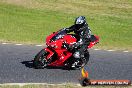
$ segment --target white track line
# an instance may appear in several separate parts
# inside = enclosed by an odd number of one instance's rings
[[[96,50],[101,50],[99,49],[93,49]]]
[[[9,43],[2,43],[4,45]]]
[[[68,83],[55,84],[41,83],[2,83],[4,84],[0,84],[0,86],[14,86],[15,85],[16,86],[17,85],[21,87],[23,86],[30,85],[40,85],[49,86],[53,86],[56,85],[54,86],[58,85],[59,86],[63,86],[68,84],[70,84]],[[74,83],[70,83],[72,85],[80,87],[82,87],[81,84],[77,83],[76,84]],[[132,86],[132,84],[129,85]]]
[[[130,52],[128,51],[122,51],[125,52]]]
[[[41,45],[34,45],[37,46],[43,46]]]
[[[109,52],[116,51],[116,50],[106,50],[106,51],[109,51]],[[20,46],[24,44],[14,44],[18,46]],[[5,42],[1,44],[5,45],[10,43],[6,43]],[[97,51],[102,49],[93,49]],[[126,53],[130,51],[121,51]],[[43,46],[43,45],[35,45],[35,46],[39,46],[40,47],[40,46]],[[46,45],[44,44],[44,45]]]
[[[114,50],[106,50],[111,52],[112,51],[116,51]]]
[[[67,83],[61,83],[61,84],[48,84],[48,83],[3,83],[3,84],[0,84],[0,86],[5,86],[5,85],[8,85],[8,86],[18,85],[18,86],[25,86],[25,85],[52,85],[53,87],[54,85],[60,85],[61,86],[62,85],[63,86],[63,85],[66,85]],[[77,84],[75,84],[76,86],[82,86],[80,84],[77,83]],[[73,84],[74,84],[74,83]]]
[[[18,46],[23,45],[21,44],[14,44]]]

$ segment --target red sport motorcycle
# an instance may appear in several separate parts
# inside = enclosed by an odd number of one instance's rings
[[[48,66],[57,67],[63,67],[75,69],[79,69],[85,66],[89,60],[89,54],[88,49],[92,47],[99,42],[99,37],[95,35],[92,35],[91,37],[91,41],[86,50],[84,56],[86,58],[81,59],[77,59],[73,57],[73,54],[75,50],[68,50],[68,49],[64,47],[64,43],[70,44],[71,45],[77,42],[77,35],[73,34],[67,34],[63,31],[56,31],[58,32],[54,32],[46,38],[46,43],[47,47],[41,50],[35,57],[33,61],[34,67],[37,68],[44,68]]]

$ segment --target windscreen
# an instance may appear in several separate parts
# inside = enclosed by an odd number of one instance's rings
[[[63,38],[63,36],[67,33],[63,30],[59,31],[55,36],[53,36],[51,40],[54,41],[59,40],[57,39]]]

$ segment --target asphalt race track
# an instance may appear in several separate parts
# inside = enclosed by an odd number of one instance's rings
[[[37,54],[43,47],[41,46],[27,45],[23,45],[5,44],[0,44],[0,83],[32,83],[30,82],[37,83],[63,83],[70,82],[77,83],[79,78],[80,78],[81,72],[80,70],[66,70],[59,68],[52,68],[38,69],[34,69],[32,65],[32,61],[36,53]],[[90,55],[90,60],[86,67],[85,68],[89,73],[90,79],[125,79],[132,80],[132,52],[112,51],[99,50],[97,51],[90,49],[92,50],[89,50],[91,57]]]

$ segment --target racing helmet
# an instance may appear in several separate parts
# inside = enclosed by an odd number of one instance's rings
[[[76,31],[83,31],[81,29],[86,23],[87,25],[86,20],[86,18],[84,16],[80,16],[75,19],[75,23],[74,23],[76,27]]]

